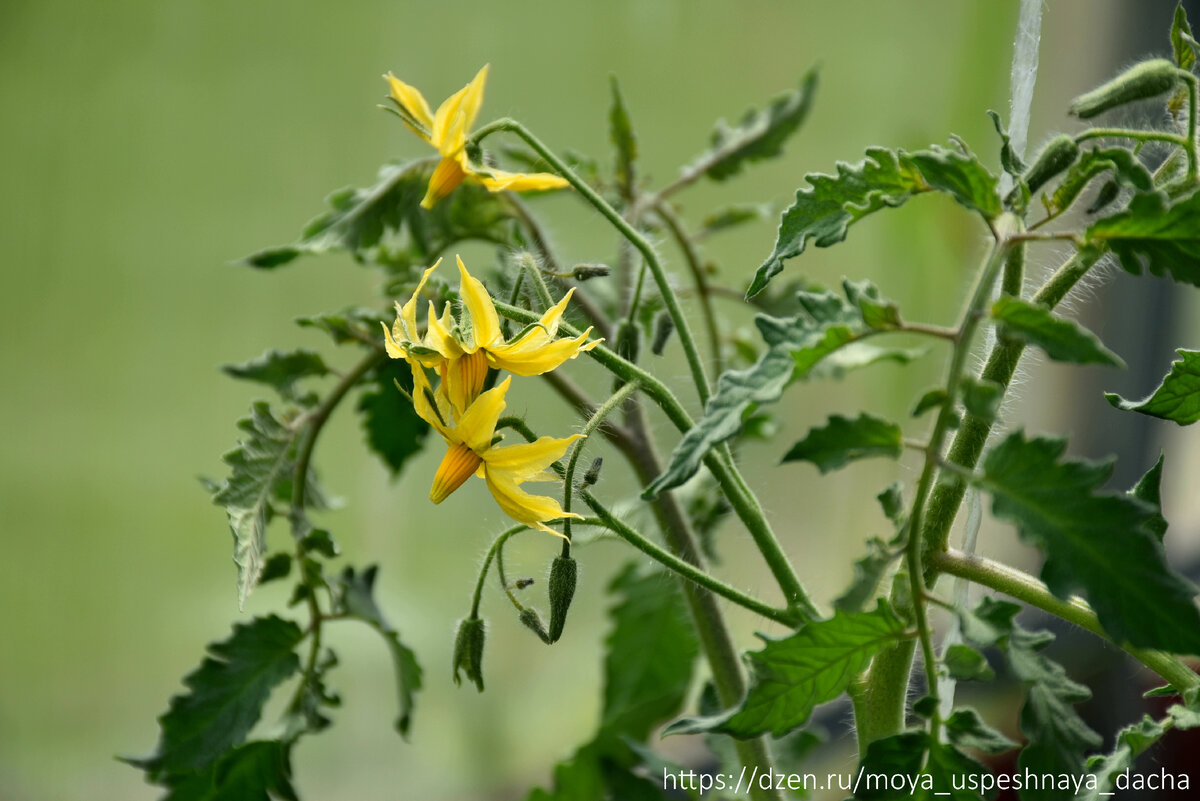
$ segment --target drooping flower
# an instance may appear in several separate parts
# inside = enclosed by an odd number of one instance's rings
[[[549,521],[580,515],[564,512],[557,499],[529,494],[519,486],[526,482],[557,481],[558,477],[546,468],[564,455],[571,443],[583,436],[578,434],[563,438],[542,437],[531,443],[502,446],[495,446],[495,429],[501,413],[506,405],[505,396],[511,382],[510,376],[496,387],[480,394],[461,416],[457,416],[441,390],[433,391],[422,369],[414,370],[413,402],[416,412],[442,436],[449,447],[435,475],[430,494],[433,503],[441,503],[473,474],[483,478],[502,511],[515,520],[558,536],[563,536],[545,524]]]
[[[485,65],[470,83],[447,99],[433,113],[420,91],[397,78],[390,72],[383,76],[390,88],[390,98],[396,105],[405,124],[425,141],[437,149],[442,158],[434,172],[420,206],[429,209],[455,189],[467,177],[481,184],[491,192],[542,190],[562,188],[569,184],[562,177],[547,173],[524,174],[507,172],[471,162],[466,153],[467,134],[481,106],[485,81],[489,67]]]
[[[391,329],[384,324],[385,344],[390,357],[407,359],[416,371],[421,366],[436,369],[441,377],[443,389],[457,414],[462,414],[482,390],[489,367],[527,377],[543,374],[599,344],[600,340],[587,342],[591,327],[575,338],[555,339],[561,319],[575,288],[570,289],[556,305],[544,313],[540,320],[519,332],[509,341],[505,340],[494,304],[482,283],[468,273],[462,260],[457,258],[460,275],[460,298],[469,320],[455,320],[448,303],[439,317],[430,301],[426,334],[420,336],[417,329],[416,304],[427,279],[440,262],[426,270],[410,300],[402,305],[396,302],[397,318]]]

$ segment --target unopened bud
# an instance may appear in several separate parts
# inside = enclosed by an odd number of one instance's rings
[[[608,276],[612,270],[607,265],[601,264],[579,264],[574,267],[572,273],[575,280],[580,281],[585,281],[592,278]]]
[[[1023,177],[1031,193],[1034,193],[1049,180],[1071,166],[1079,155],[1079,148],[1074,139],[1066,135],[1059,135],[1045,145],[1034,164],[1026,171]]]
[[[577,563],[571,556],[558,556],[553,562],[549,579],[550,618],[549,635],[549,642],[556,642],[562,633],[570,606],[575,592],[577,580]]]
[[[589,487],[597,483],[599,479],[603,461],[602,457],[596,457],[593,461],[584,475],[581,484],[582,487]]]
[[[1120,192],[1118,184],[1112,180],[1108,180],[1101,188],[1098,192],[1094,200],[1087,210],[1087,214],[1094,214],[1116,200]]]
[[[460,669],[466,674],[466,678],[475,684],[480,693],[485,688],[482,673],[482,656],[486,633],[485,621],[474,617],[461,620],[457,631],[453,655],[453,679],[456,685],[462,685],[459,673]]]
[[[651,346],[652,353],[657,356],[661,356],[669,339],[675,328],[674,319],[664,310],[658,314],[655,320],[654,334]]]
[[[549,644],[552,642],[536,609],[530,607],[526,607],[521,609],[519,616],[520,622],[536,634],[544,643]]]
[[[1171,90],[1179,80],[1180,70],[1171,62],[1165,59],[1155,59],[1135,65],[1108,83],[1075,99],[1070,108],[1070,112],[1081,118],[1086,119],[1123,104],[1154,97]]]

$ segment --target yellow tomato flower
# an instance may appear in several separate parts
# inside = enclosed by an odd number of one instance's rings
[[[564,512],[556,499],[526,493],[519,485],[526,482],[555,481],[559,478],[546,468],[562,457],[572,442],[583,436],[578,434],[561,439],[542,437],[534,442],[498,447],[494,445],[496,424],[506,404],[505,396],[512,379],[507,377],[500,385],[479,395],[461,416],[455,417],[454,410],[442,392],[432,390],[423,370],[417,367],[414,371],[413,401],[416,412],[444,438],[449,448],[437,470],[430,493],[431,500],[436,504],[442,502],[473,474],[482,477],[502,510],[515,521],[559,536],[563,536],[546,525],[547,521],[580,515]]]
[[[466,177],[476,181],[492,192],[507,190],[518,191],[557,189],[567,186],[569,182],[558,176],[546,173],[525,174],[508,172],[471,163],[466,154],[467,134],[475,119],[482,102],[483,92],[489,66],[485,65],[470,83],[442,103],[432,114],[428,103],[417,89],[401,81],[390,72],[382,77],[389,83],[390,97],[396,104],[406,125],[428,143],[437,149],[442,158],[434,172],[421,206],[428,209],[455,189]]]
[[[591,327],[575,338],[555,339],[560,322],[575,288],[570,289],[554,307],[546,311],[538,322],[525,328],[510,341],[505,341],[494,304],[482,283],[468,273],[462,260],[457,258],[460,275],[460,297],[470,323],[455,321],[448,303],[439,319],[430,301],[426,334],[422,338],[417,333],[416,304],[424,284],[441,260],[425,271],[412,297],[403,306],[396,302],[397,318],[391,329],[383,324],[387,351],[391,358],[406,358],[417,372],[422,366],[436,369],[441,377],[443,390],[457,414],[463,414],[482,389],[489,367],[527,377],[543,374],[599,344],[600,340],[587,342]]]

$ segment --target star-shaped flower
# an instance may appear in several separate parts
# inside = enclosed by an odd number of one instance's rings
[[[447,99],[433,113],[421,92],[389,73],[383,76],[390,86],[390,97],[406,125],[425,141],[437,149],[442,158],[434,172],[420,206],[429,209],[455,189],[467,177],[481,184],[491,192],[541,190],[563,188],[569,184],[564,178],[548,173],[512,173],[472,163],[466,153],[467,134],[475,119],[482,102],[484,86],[489,66],[485,65],[470,83]]]

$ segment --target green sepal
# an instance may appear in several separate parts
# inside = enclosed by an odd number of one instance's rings
[[[561,636],[570,606],[576,590],[578,568],[575,560],[570,556],[558,556],[553,561],[548,583],[548,592],[550,604],[550,621],[548,632],[550,642],[556,642]]]
[[[1035,193],[1047,182],[1070,167],[1079,158],[1080,148],[1072,137],[1063,134],[1053,138],[1045,145],[1035,161],[1024,175],[1023,180],[1031,193]]]
[[[1110,174],[1112,178],[1108,185],[1114,188],[1108,191],[1108,195],[1122,187],[1139,192],[1153,192],[1153,181],[1150,172],[1132,151],[1124,148],[1097,148],[1086,149],[1078,160],[1072,164],[1054,192],[1043,200],[1049,213],[1057,214],[1065,211],[1073,205],[1086,186],[1099,175]],[[1089,213],[1094,213],[1108,204],[1112,200],[1099,196],[1089,209]],[[1102,189],[1101,196],[1107,191]]]
[[[460,670],[464,673],[467,679],[476,685],[478,692],[484,692],[484,681],[482,671],[482,659],[486,636],[486,624],[482,618],[467,618],[460,621],[457,629],[452,657],[453,669],[453,679],[456,686],[461,685]]]
[[[783,462],[808,461],[817,466],[821,473],[827,473],[856,460],[881,456],[899,459],[903,452],[903,435],[898,425],[862,412],[858,418],[852,419],[839,415],[830,416],[826,426],[811,429],[806,437],[793,445],[783,458]]]
[[[1114,407],[1172,421],[1180,425],[1189,425],[1200,419],[1200,351],[1181,349],[1175,350],[1182,358],[1172,363],[1171,370],[1151,395],[1140,401],[1129,401],[1114,393],[1106,393],[1105,397]]]

